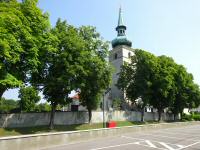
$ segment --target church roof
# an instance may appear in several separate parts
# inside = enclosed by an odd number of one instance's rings
[[[122,13],[121,7],[120,6],[119,12],[118,25],[119,26],[124,26],[123,18]]]
[[[125,45],[131,47],[132,46],[132,42],[127,39],[126,36],[120,36],[116,37],[113,41],[112,39],[112,46],[113,48],[120,45]]]
[[[119,13],[118,24],[116,28],[117,33],[118,31],[117,37],[113,40],[112,41],[112,47],[115,48],[116,46],[123,45],[130,47],[132,46],[132,42],[128,40],[125,33],[126,29],[126,26],[124,25],[122,11],[121,7],[120,6]]]

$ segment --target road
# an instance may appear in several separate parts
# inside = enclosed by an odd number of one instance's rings
[[[200,125],[191,125],[189,126],[172,128],[155,130],[141,132],[135,133],[135,132],[113,137],[107,137],[99,139],[96,139],[85,142],[81,142],[72,144],[68,144],[49,148],[43,149],[41,150],[200,150]]]

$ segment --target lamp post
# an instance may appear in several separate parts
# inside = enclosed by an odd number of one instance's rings
[[[105,108],[104,99],[105,93],[103,93],[103,128],[105,128]]]
[[[103,106],[102,109],[103,107],[103,128],[105,128],[106,127],[105,122],[105,99],[104,98],[107,93],[112,89],[110,88],[106,89],[103,93],[103,104],[102,102]]]

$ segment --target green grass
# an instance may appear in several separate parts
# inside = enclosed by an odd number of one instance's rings
[[[56,127],[52,130],[49,130],[48,126],[42,126],[32,127],[14,128],[0,128],[0,137],[9,136],[21,135],[32,134],[42,133],[51,132],[68,131],[74,131],[83,130],[94,129],[103,128],[103,123],[96,123],[94,124],[84,124],[74,125],[70,125],[54,126]],[[117,127],[128,126],[138,125],[150,123],[156,123],[154,122],[144,122],[146,123],[139,122],[121,121],[117,121]]]

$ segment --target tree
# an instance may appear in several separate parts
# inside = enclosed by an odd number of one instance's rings
[[[130,65],[127,63],[122,66],[119,78],[117,85],[119,88],[126,92],[126,94],[127,98],[131,100],[133,104],[137,106],[137,107],[141,112],[141,121],[144,121],[144,110],[145,106],[147,106],[152,95],[152,88],[151,90],[152,82],[152,77],[157,64],[157,60],[155,56],[153,54],[146,52],[142,50],[136,49],[134,53],[136,54],[132,56]]]
[[[0,98],[7,89],[12,88],[19,87],[23,82],[27,82],[31,75],[33,71],[36,71],[38,66],[39,66],[40,62],[39,56],[44,53],[45,53],[50,49],[51,45],[48,34],[49,34],[50,25],[47,14],[43,14],[41,10],[37,6],[37,0],[25,0],[21,3],[15,0],[4,0],[0,2],[0,48],[1,52],[0,57]]]
[[[113,104],[112,102],[113,105],[113,109],[116,110],[120,110],[121,109],[122,101],[118,98],[116,98],[112,100]]]
[[[174,119],[175,121],[175,116],[179,113],[180,113],[182,117],[183,108],[187,107],[187,103],[189,96],[187,91],[189,86],[191,82],[192,83],[193,78],[191,74],[187,73],[186,69],[181,65],[176,65],[176,73],[174,74],[175,78],[175,84],[176,88],[174,88],[175,94],[175,98],[171,105],[170,104],[170,109],[174,115]]]
[[[39,71],[35,73],[32,77],[32,82],[36,85],[40,86],[42,88],[45,98],[51,105],[51,114],[49,126],[52,130],[54,127],[54,118],[57,105],[63,105],[71,102],[71,98],[68,97],[72,90],[76,90],[81,81],[80,78],[80,73],[84,74],[85,70],[84,71],[83,65],[84,61],[87,57],[85,47],[85,43],[83,39],[79,34],[78,29],[72,26],[67,24],[66,21],[61,21],[59,18],[56,25],[51,32],[56,38],[54,42],[55,49],[43,55],[42,62],[40,66]]]
[[[111,75],[108,63],[100,61],[102,60],[94,57],[92,60],[88,60],[88,65],[84,67],[87,67],[89,75],[88,73],[86,76],[82,76],[83,78],[83,83],[80,89],[80,97],[81,103],[82,105],[87,107],[89,116],[89,123],[91,122],[92,114],[92,110],[94,110],[98,107],[104,91],[109,85],[111,78],[110,80]]]
[[[21,111],[27,112],[34,111],[36,106],[36,103],[40,101],[40,96],[38,96],[38,92],[34,87],[28,86],[30,87],[21,87],[19,91],[19,96],[20,100],[19,102]]]
[[[175,64],[175,63],[172,58],[165,56],[159,56],[158,58],[157,65],[153,73],[154,74],[152,77],[152,97],[149,102],[150,104],[151,105],[158,110],[158,116],[159,114],[158,121],[162,120],[162,119],[161,115],[165,108],[168,108],[174,100],[175,98],[175,91],[176,86],[175,85],[175,81],[174,74],[176,73]]]
[[[18,101],[10,99],[1,98],[0,101],[0,113],[10,113],[19,108]]]
[[[86,49],[88,54],[86,59],[84,59],[84,66],[85,73],[81,75],[81,79],[79,79],[83,82],[80,84],[80,97],[81,103],[82,105],[87,107],[89,116],[89,123],[91,122],[92,114],[92,110],[94,110],[98,107],[103,94],[104,90],[109,87],[109,86],[111,79],[112,68],[106,60],[105,58],[107,57],[108,53],[108,45],[105,41],[104,43],[101,38],[99,33],[97,33],[95,28],[93,27],[86,27],[84,26],[79,29],[80,33],[84,40],[86,44]]]
[[[187,100],[188,107],[189,109],[193,108],[197,108],[200,104],[200,90],[199,85],[198,85],[194,83],[188,88],[190,89],[187,89],[188,95],[189,95],[188,98],[188,102]]]

